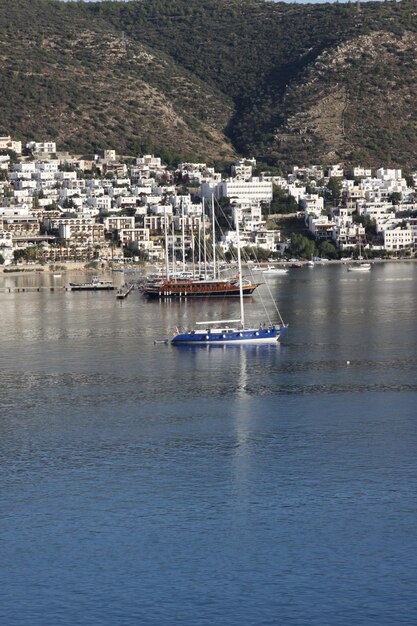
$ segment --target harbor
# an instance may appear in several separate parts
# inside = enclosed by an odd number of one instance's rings
[[[413,626],[417,612],[416,456],[417,444],[417,130],[415,106],[417,46],[414,5],[410,2],[287,3],[276,0],[0,0],[2,101],[0,132],[0,626]]]

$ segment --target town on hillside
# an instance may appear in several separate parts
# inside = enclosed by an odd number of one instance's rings
[[[349,172],[337,164],[325,167],[320,165],[295,166],[287,173],[263,170],[254,159],[244,159],[233,164],[226,176],[203,163],[180,163],[175,167],[165,166],[157,155],[120,157],[111,148],[96,154],[74,155],[58,151],[55,142],[30,142],[25,145],[7,135],[0,138],[0,264],[4,266],[28,263],[52,264],[74,262],[108,265],[127,262],[157,263],[163,260],[167,243],[178,258],[192,255],[197,233],[207,239],[211,237],[214,210],[216,247],[226,260],[237,244],[236,220],[239,215],[239,241],[249,258],[355,258],[363,254],[370,258],[414,257],[417,249],[417,215],[416,192],[417,173],[412,172],[405,177],[400,169],[353,167]]]

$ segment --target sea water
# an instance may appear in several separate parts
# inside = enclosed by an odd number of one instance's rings
[[[177,348],[153,342],[170,337],[173,329],[198,321],[238,316],[239,303],[233,300],[166,302],[147,301],[137,290],[120,302],[113,293],[73,293],[63,290],[0,294],[0,452],[1,515],[0,622],[6,626],[232,625],[339,626],[414,624],[417,611],[417,462],[417,321],[416,265],[409,263],[376,264],[369,274],[348,273],[343,265],[291,270],[287,275],[268,278],[246,302],[248,322],[266,321],[272,310],[268,292],[275,294],[289,330],[281,346]],[[0,286],[51,286],[52,276],[6,276]]]

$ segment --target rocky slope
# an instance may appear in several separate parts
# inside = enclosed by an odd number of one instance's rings
[[[97,17],[93,20],[81,10],[77,15],[74,7],[60,7],[53,3],[19,0],[18,6],[13,9],[8,2],[0,2],[1,36],[0,68],[1,90],[0,126],[2,130],[22,138],[46,138],[57,141],[59,145],[80,152],[111,146],[122,153],[155,149],[167,156],[173,155],[215,158],[233,158],[234,150],[222,131],[233,113],[232,101],[175,64],[169,57],[125,36]],[[30,19],[22,18],[22,7],[25,3]]]
[[[417,22],[414,2],[368,2],[361,5],[351,4],[308,5],[265,2],[261,0],[143,0],[128,2],[64,3],[53,0],[20,0],[16,3],[0,0],[0,68],[1,90],[0,127],[22,138],[51,138],[77,152],[111,145],[121,152],[154,150],[169,159],[190,157],[212,161],[233,159],[237,153],[256,156],[272,164],[339,161],[369,164],[388,163],[417,168],[417,127],[414,103],[417,97],[416,64]]]

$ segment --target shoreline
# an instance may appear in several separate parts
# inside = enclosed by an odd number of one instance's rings
[[[97,273],[115,270],[147,270],[161,267],[161,264],[151,263],[147,263],[143,265],[115,264],[111,266],[106,264],[96,268],[87,267],[82,263],[66,263],[62,262],[56,266],[28,265],[5,265],[0,266],[0,274],[46,273],[47,274],[77,272],[92,272]],[[373,264],[390,263],[417,263],[417,257],[410,258],[362,259],[338,259],[318,260],[313,263],[318,266],[359,264],[365,262]],[[309,261],[304,259],[290,260],[281,260],[277,259],[273,261],[262,263],[253,263],[254,267],[260,267],[272,265],[288,267],[295,266],[298,268],[306,267]],[[243,263],[243,266],[250,268],[252,264]]]

